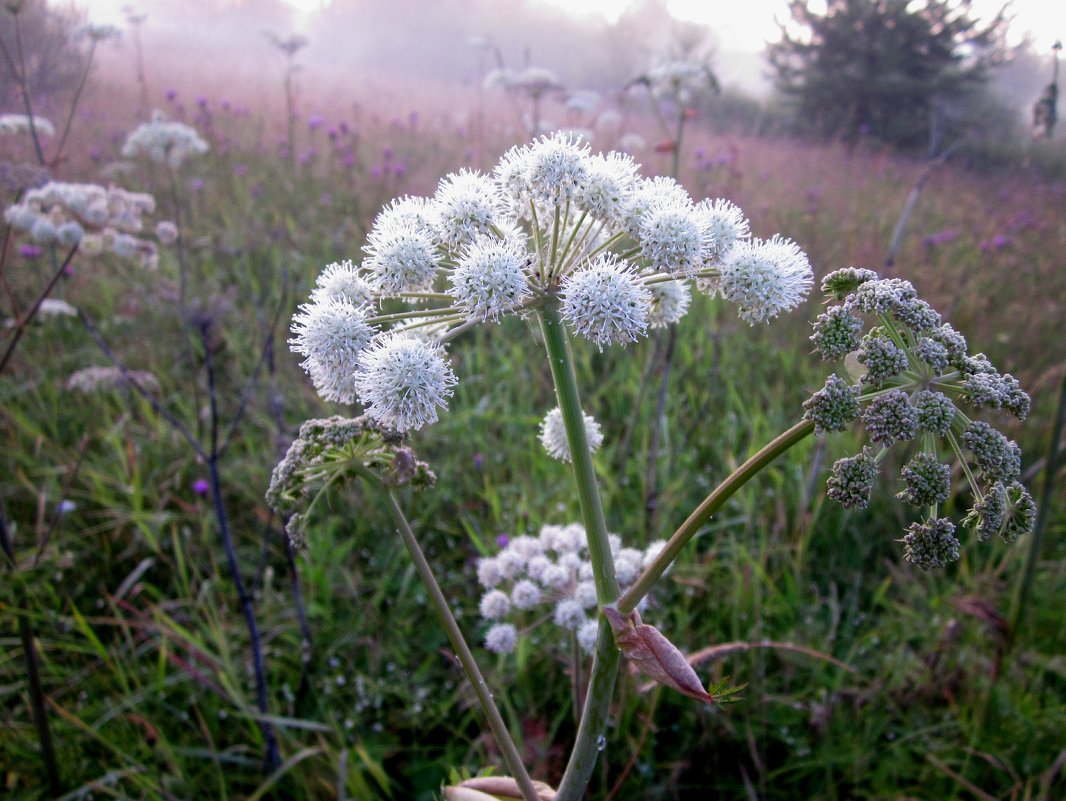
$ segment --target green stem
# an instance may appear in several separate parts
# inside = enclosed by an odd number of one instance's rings
[[[479,704],[488,722],[510,772],[517,783],[525,801],[539,801],[539,797],[526,770],[513,740],[488,688],[487,684],[438,584],[434,574],[393,492],[390,488],[387,492],[390,511],[397,526],[400,536],[429,595],[430,600],[446,632],[458,659],[474,689]],[[381,484],[375,475],[366,470],[362,476],[376,484]]]
[[[598,601],[601,608],[615,602],[620,592],[606,528],[605,518],[587,437],[568,337],[556,304],[542,306],[538,312],[557,397],[564,422],[587,539]],[[619,665],[619,652],[606,619],[601,616],[589,685],[574,745],[556,796],[556,801],[579,801],[586,791],[603,742]]]
[[[631,613],[672,563],[686,544],[709,519],[732,495],[776,458],[814,432],[814,422],[804,419],[774,439],[746,461],[711,492],[673,535],[655,559],[617,603],[618,611],[624,615]]]

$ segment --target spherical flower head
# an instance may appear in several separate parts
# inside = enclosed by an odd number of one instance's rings
[[[410,225],[398,225],[373,229],[364,250],[368,254],[363,266],[369,273],[374,290],[386,295],[427,290],[431,287],[438,268],[437,254],[433,240],[424,232]]]
[[[351,404],[355,396],[354,377],[358,368],[358,357],[374,336],[376,331],[366,320],[365,312],[346,300],[328,300],[323,302],[303,305],[293,319],[291,330],[294,335],[288,342],[292,351],[305,357],[301,365],[310,376],[317,391],[325,400]]]
[[[1002,531],[1004,522],[1007,505],[1006,489],[1002,483],[995,482],[985,490],[983,497],[977,499],[964,521],[969,526],[975,529],[980,541],[985,541],[994,535]]]
[[[893,390],[874,398],[867,407],[862,416],[862,420],[868,435],[873,442],[888,446],[897,440],[908,441],[914,438],[918,431],[917,410],[910,404],[907,393],[903,390]]]
[[[616,574],[620,585],[624,588],[632,584],[639,576],[642,570],[644,556],[644,552],[634,548],[627,547],[620,550],[615,559]]]
[[[155,232],[157,238],[162,245],[168,246],[173,244],[177,241],[179,233],[177,226],[173,221],[165,220],[167,221],[161,221],[156,225]]]
[[[368,282],[360,276],[357,269],[350,260],[328,264],[316,280],[316,285],[311,294],[312,301],[317,302],[329,299],[344,299],[357,306],[371,305],[373,298],[372,290]]]
[[[56,227],[50,218],[44,217],[39,217],[34,222],[31,229],[31,236],[37,242],[43,244],[48,244],[56,241],[57,232]]]
[[[823,279],[821,285],[822,292],[832,299],[841,300],[857,289],[861,284],[879,279],[877,273],[870,269],[849,267],[836,270],[826,275]]]
[[[1004,514],[1004,524],[1000,532],[1002,539],[1009,544],[1014,542],[1019,536],[1033,531],[1037,515],[1037,508],[1035,502],[1026,488],[1015,480],[1005,489],[1006,503]]]
[[[571,598],[564,598],[557,603],[553,615],[553,619],[556,625],[569,630],[576,631],[587,619],[584,610],[578,602]]]
[[[972,452],[975,460],[982,473],[992,481],[997,481],[1007,484],[1017,480],[1021,469],[1021,452],[1019,446],[989,424],[983,421],[973,421],[963,435],[963,445]]]
[[[521,243],[511,240],[506,241],[488,237],[482,237],[474,242],[465,252],[451,275],[452,288],[448,292],[465,311],[467,317],[472,320],[497,320],[503,315],[518,308],[529,294],[529,285],[525,269],[528,263],[528,254]]]
[[[646,214],[653,208],[664,208],[674,206],[681,208],[691,208],[693,204],[687,190],[674,179],[664,176],[658,176],[653,178],[639,181],[628,197],[622,211],[622,222],[627,233],[635,240],[639,241],[643,221]]]
[[[921,390],[915,394],[911,401],[917,412],[917,422],[919,430],[939,436],[943,436],[949,431],[956,412],[956,408],[949,398],[940,392],[931,390]]]
[[[1018,419],[1023,420],[1028,416],[1031,403],[1030,397],[1022,390],[1019,382],[1010,374],[1000,374],[996,372],[973,372],[962,381],[964,397],[976,407],[990,406],[994,408],[1008,408]]]
[[[590,654],[594,653],[598,635],[598,629],[599,627],[597,619],[589,619],[580,625],[577,631],[577,637],[578,643],[581,648],[586,654]]]
[[[942,518],[931,518],[921,523],[912,523],[902,541],[904,545],[904,559],[926,571],[942,567],[959,558],[960,542],[954,535],[954,526],[949,519]]]
[[[696,204],[696,210],[701,220],[701,224],[710,235],[712,244],[709,260],[714,261],[722,259],[729,250],[738,242],[747,238],[750,234],[748,221],[739,207],[727,200],[719,198],[714,200],[705,199]]]
[[[886,380],[899,375],[910,367],[905,350],[899,347],[880,329],[876,329],[863,338],[858,355],[858,361],[866,366],[866,371],[862,378],[863,383],[876,387],[882,386]]]
[[[565,463],[571,462],[571,455],[561,410],[557,407],[548,412],[541,424],[541,443],[551,457]],[[603,443],[603,434],[599,424],[590,415],[583,413],[585,432],[590,451],[595,452]],[[558,551],[562,547],[569,547],[575,544],[574,539],[567,534],[562,534],[551,541],[549,547]]]
[[[965,337],[954,329],[950,324],[945,323],[927,334],[930,338],[944,346],[948,354],[949,361],[954,364],[965,358],[967,351],[967,343]]]
[[[651,301],[647,315],[647,321],[650,328],[664,328],[680,321],[687,312],[691,301],[691,293],[687,283],[682,281],[671,280],[660,282],[645,284],[651,296]]]
[[[713,253],[714,240],[708,226],[704,225],[700,215],[692,205],[680,205],[673,203],[652,205],[641,217],[639,236],[641,252],[653,271],[688,277],[694,277]]]
[[[480,614],[485,618],[491,620],[500,620],[506,618],[510,611],[511,602],[506,593],[498,589],[493,589],[488,592],[482,597],[479,607]]]
[[[181,166],[185,159],[192,155],[199,155],[208,152],[208,145],[192,127],[178,122],[167,122],[159,115],[150,122],[140,125],[129,135],[122,149],[122,154],[126,159],[143,155],[157,163],[164,163],[175,169]]]
[[[83,239],[85,232],[81,225],[75,221],[68,221],[59,225],[56,229],[55,237],[57,242],[61,245],[69,248],[79,244]]]
[[[862,320],[850,314],[846,308],[838,305],[828,308],[825,313],[819,314],[813,325],[814,332],[810,339],[822,356],[823,360],[837,360],[856,350],[859,346],[863,324]]]
[[[517,643],[517,630],[514,625],[507,623],[499,623],[491,627],[486,634],[485,641],[485,647],[492,652],[500,654],[507,654],[513,652]]]
[[[738,304],[740,317],[753,325],[774,318],[782,311],[790,310],[803,301],[813,282],[812,271],[806,255],[797,245],[789,240],[775,236],[767,241],[757,239],[739,242],[728,252],[720,269],[719,291],[727,300]]]
[[[613,151],[605,155],[597,154],[586,157],[587,178],[577,186],[574,199],[578,207],[586,211],[594,217],[613,223],[621,219],[626,200],[638,182],[637,166],[629,155]]]
[[[529,183],[529,192],[535,202],[550,206],[562,205],[573,200],[588,180],[589,170],[589,148],[576,137],[566,132],[556,132],[531,144],[528,149],[527,179]]]
[[[916,454],[902,469],[902,477],[905,483],[905,490],[897,494],[897,498],[917,507],[928,506],[945,502],[950,495],[950,466],[939,462],[934,454],[923,451]]]
[[[593,581],[583,581],[578,582],[574,587],[573,596],[576,601],[581,605],[583,609],[591,609],[595,607],[598,601],[595,585]]]
[[[437,421],[437,408],[446,408],[446,398],[450,396],[456,379],[440,347],[403,334],[390,334],[378,338],[359,355],[359,369],[354,378],[356,395],[366,408],[367,414],[377,422],[403,432]]]
[[[832,469],[832,473],[827,483],[827,495],[846,508],[865,508],[869,502],[873,485],[877,475],[877,466],[869,447],[864,447],[861,453],[854,456],[837,460]]]
[[[507,548],[500,552],[496,558],[499,571],[503,579],[514,579],[526,569],[527,561],[526,557],[514,550]]]
[[[605,345],[630,343],[646,335],[648,314],[651,303],[651,294],[643,283],[639,281],[632,266],[611,254],[605,253],[599,255],[582,269],[569,275],[563,282],[561,294],[561,314],[579,335],[597,344],[601,349]]]
[[[898,321],[910,328],[914,333],[919,335],[935,332],[942,323],[942,317],[926,301],[916,298],[903,300],[892,309],[892,316]]]
[[[453,253],[474,242],[477,237],[489,234],[501,213],[501,200],[496,186],[492,179],[477,172],[462,170],[444,178],[440,183],[432,201],[431,213],[436,233],[444,247]]]
[[[540,603],[541,597],[541,590],[532,580],[524,579],[515,583],[511,593],[511,601],[515,608],[521,610],[526,610],[532,608]]]
[[[434,227],[435,210],[427,198],[416,196],[405,196],[391,201],[376,215],[371,231],[378,230],[386,231],[399,227],[410,226],[428,235],[433,235]]]
[[[493,589],[504,579],[497,559],[492,557],[484,557],[478,560],[477,571],[478,582],[486,589]]]
[[[845,430],[850,422],[860,415],[860,407],[858,401],[859,387],[851,385],[834,373],[827,380],[823,388],[817,392],[803,404],[805,418],[815,421],[815,429],[817,433]]]

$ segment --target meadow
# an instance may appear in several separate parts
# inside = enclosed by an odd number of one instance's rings
[[[175,221],[182,234],[146,265],[110,254],[76,254],[49,296],[71,307],[48,307],[26,328],[2,375],[0,499],[13,550],[0,585],[0,794],[13,799],[425,799],[501,760],[383,503],[358,487],[331,494],[313,514],[304,549],[294,548],[264,497],[273,469],[305,419],[358,412],[320,400],[287,344],[290,321],[324,265],[359,255],[376,213],[394,196],[431,194],[444,172],[489,168],[507,148],[526,140],[509,109],[457,90],[445,100],[395,92],[295,98],[291,116],[205,85],[151,91],[150,106],[197,129],[210,148],[176,168],[121,156],[126,135],[148,117],[134,86],[87,93],[55,177],[152,193],[157,205],[150,222]],[[589,797],[601,799],[1046,799],[1063,798],[1066,718],[1064,494],[1052,439],[1063,413],[1066,187],[1029,164],[988,173],[951,161],[928,174],[891,267],[885,257],[903,208],[927,165],[865,142],[853,147],[729,133],[699,115],[690,122],[679,157],[679,178],[695,198],[726,197],[743,208],[757,237],[780,231],[806,250],[817,277],[849,265],[908,280],[1003,371],[1016,375],[1033,397],[1030,418],[1004,428],[1023,447],[1023,480],[1044,507],[1043,543],[964,540],[959,561],[932,573],[903,562],[899,538],[911,518],[884,477],[867,509],[848,512],[826,498],[827,467],[859,445],[851,432],[806,439],[734,496],[685,550],[645,612],[686,654],[709,649],[697,670],[709,684],[726,679],[742,687],[735,703],[701,705],[623,670]],[[556,782],[574,733],[570,686],[582,662],[549,638],[502,657],[480,648],[485,626],[478,616],[477,558],[495,553],[508,538],[581,519],[567,468],[544,455],[538,428],[555,395],[533,321],[512,316],[454,339],[448,353],[460,382],[441,420],[411,438],[439,479],[434,488],[402,494],[407,515],[469,639],[533,777]],[[770,326],[748,326],[723,300],[697,296],[673,338],[661,333],[623,348],[575,342],[574,357],[584,402],[606,433],[594,460],[610,527],[640,547],[667,536],[721,478],[803,415],[803,403],[829,374],[808,339],[822,300],[817,294]],[[6,229],[3,280],[5,317],[32,304],[64,255]],[[4,136],[5,206],[39,178],[29,137]],[[25,653],[31,630],[59,776],[47,775]],[[647,176],[672,170],[652,120],[636,113],[625,122],[649,142],[632,153]],[[138,374],[151,399],[120,380],[72,382],[77,371],[118,364]],[[247,614],[256,620],[266,696],[259,698]],[[946,508],[960,518],[970,502],[959,475]],[[216,479],[233,548],[227,550],[213,496]],[[616,147],[618,131],[593,137],[593,149]],[[263,766],[271,731],[279,760]]]

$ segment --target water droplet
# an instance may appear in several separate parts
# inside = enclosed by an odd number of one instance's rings
[[[601,752],[606,748],[606,739],[604,735],[600,735],[597,739],[596,744],[597,750]]]

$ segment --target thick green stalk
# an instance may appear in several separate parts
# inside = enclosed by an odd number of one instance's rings
[[[538,312],[558,402],[563,417],[586,534],[598,601],[601,608],[615,602],[620,592],[607,533],[605,518],[587,437],[568,337],[556,305],[550,303],[540,308]],[[601,616],[592,671],[574,746],[558,790],[556,801],[579,801],[585,793],[605,737],[605,730],[619,665],[619,652],[606,619]]]
[[[815,428],[812,420],[803,420],[780,435],[747,460],[711,492],[672,536],[659,554],[617,603],[618,610],[624,615],[631,613],[672,563],[686,544],[718,509],[738,490],[776,458],[811,434]]]
[[[613,603],[619,595],[619,588],[608,538],[604,514],[587,437],[568,337],[556,305],[549,304],[540,308],[538,312],[556,393],[566,432],[593,571],[599,605],[603,607]]]
[[[472,685],[483,713],[484,713],[512,777],[516,780],[525,801],[539,801],[539,797],[525,768],[516,746],[496,705],[474,657],[461,631],[409,524],[392,491],[388,490],[389,509],[397,526],[400,536],[429,595],[430,600],[447,634],[458,659]],[[364,476],[377,485],[379,480],[367,470]]]

